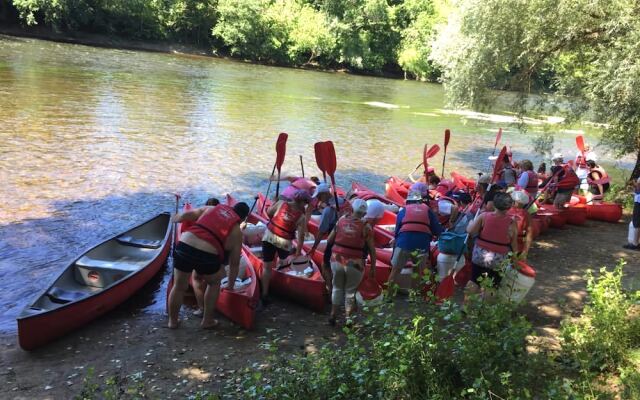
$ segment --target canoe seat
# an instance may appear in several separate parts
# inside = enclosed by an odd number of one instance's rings
[[[136,247],[154,249],[158,249],[162,244],[162,239],[154,240],[132,237],[134,236],[118,236],[117,241],[121,244]]]
[[[46,294],[49,299],[54,303],[60,304],[64,304],[76,301],[88,296],[87,293],[78,291],[67,290],[57,287],[52,287]]]
[[[118,259],[110,260],[95,259],[88,256],[83,256],[74,263],[78,266],[95,270],[113,270],[131,272],[136,271],[148,264],[148,260],[132,259],[129,257],[122,257]]]

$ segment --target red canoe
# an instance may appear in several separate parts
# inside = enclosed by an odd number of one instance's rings
[[[564,210],[564,215],[565,213],[567,223],[574,225],[584,225],[587,219],[587,209],[585,204],[575,204],[573,205],[567,205]]]
[[[296,272],[293,267],[289,267],[278,270],[273,268],[270,283],[270,288],[273,292],[289,298],[314,310],[319,312],[323,312],[325,308],[326,298],[326,289],[325,282],[317,265],[311,259],[307,267],[312,269],[311,274],[293,274]],[[248,222],[255,224],[261,222],[267,224],[267,219],[254,212],[248,217]],[[263,263],[261,262],[255,270],[260,278],[263,272]],[[238,202],[232,197],[227,194],[227,204],[232,205]],[[262,210],[262,205],[259,199],[256,208]],[[260,193],[259,197],[264,198]]]
[[[232,291],[221,289],[216,305],[216,309],[222,314],[230,320],[246,329],[251,330],[255,328],[255,313],[260,295],[256,271],[261,261],[250,252],[248,247],[243,246],[241,262],[241,268],[244,272],[242,278],[243,283],[249,281],[246,285],[238,286]],[[191,281],[184,299],[184,304],[191,307],[197,307],[197,303]],[[183,222],[177,226],[177,237],[179,238],[180,232],[192,223],[188,222]],[[173,276],[172,276],[167,287],[167,302],[173,285]],[[188,211],[192,208],[188,202],[184,206],[183,211]]]
[[[396,204],[400,206],[404,205],[408,194],[409,188],[411,184],[399,178],[395,177],[391,177],[386,180],[385,185],[385,195],[390,199]]]
[[[567,219],[564,213],[562,213],[553,207],[553,205],[543,205],[539,207],[537,214],[549,218],[549,225],[551,228],[562,229],[565,225],[567,223]]]
[[[405,201],[403,198],[396,197],[395,200],[389,197],[380,194],[360,183],[352,182],[352,192],[359,198],[366,200],[376,199],[386,204],[392,204],[401,207],[404,205]]]
[[[623,211],[622,206],[616,203],[602,202],[604,203],[586,204],[586,210],[587,218],[592,220],[596,220],[615,223],[621,219]]]
[[[161,268],[165,263],[169,252],[171,240],[171,225],[169,213],[162,213],[136,227],[119,234],[88,250],[66,267],[50,286],[22,311],[17,319],[19,343],[24,350],[32,350],[78,328],[121,304],[144,286]]]

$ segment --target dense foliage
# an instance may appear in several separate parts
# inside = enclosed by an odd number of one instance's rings
[[[10,2],[14,6],[23,22],[29,25],[42,24],[64,32],[83,32],[112,34],[128,38],[150,40],[174,40],[213,47],[214,51],[256,61],[297,66],[310,64],[328,68],[343,68],[370,73],[398,73],[403,71],[408,77],[435,80],[438,76],[438,71],[429,60],[430,49],[435,23],[441,18],[442,0],[204,0],[0,0],[0,3]]]
[[[492,102],[491,88],[504,88],[519,91],[525,96],[537,89],[546,89],[571,98],[567,114],[571,117],[588,117],[604,124],[603,142],[616,151],[618,155],[631,154],[638,155],[632,178],[640,176],[640,22],[640,3],[634,0],[460,0],[448,18],[447,25],[439,33],[432,56],[442,68],[445,85],[452,104],[476,107]]]

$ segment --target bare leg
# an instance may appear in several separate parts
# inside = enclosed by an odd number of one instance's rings
[[[270,261],[272,262],[264,262],[262,274],[261,281],[262,298],[264,299],[268,297],[269,291],[269,285],[271,276],[271,272],[274,265],[274,261]]]
[[[216,274],[208,275],[199,275],[199,278],[206,282],[206,289],[204,293],[204,311],[201,326],[204,329],[210,329],[217,326],[218,322],[214,317],[215,306],[220,292],[220,282],[225,273],[224,269],[220,269]]]
[[[194,269],[192,277],[192,285],[198,308],[200,311],[204,311],[204,297],[205,291],[207,287],[207,283],[203,280],[201,276],[197,274]]]
[[[183,301],[184,295],[188,287],[190,273],[183,272],[174,268],[173,274],[174,282],[172,289],[169,296],[169,317],[168,328],[174,329],[178,327],[179,323],[179,312]]]

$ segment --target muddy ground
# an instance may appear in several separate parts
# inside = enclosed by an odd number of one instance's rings
[[[327,315],[317,314],[283,300],[277,300],[259,315],[256,331],[248,332],[223,319],[220,328],[214,331],[204,331],[198,328],[199,318],[190,316],[190,311],[182,311],[185,318],[179,330],[167,330],[165,315],[143,314],[126,304],[86,327],[36,351],[26,352],[18,347],[15,332],[0,335],[0,399],[70,399],[89,387],[82,382],[92,368],[95,381],[103,386],[109,377],[127,377],[121,386],[136,387],[136,381],[144,381],[147,396],[151,398],[186,398],[199,391],[217,392],[223,389],[225,381],[239,379],[238,370],[249,365],[262,363],[269,353],[265,345],[275,340],[279,343],[281,352],[299,352],[312,351],[323,342],[341,340],[341,330],[327,326]],[[589,221],[582,227],[570,226],[563,230],[550,230],[536,240],[528,261],[537,269],[536,283],[521,310],[534,325],[539,336],[536,340],[539,344],[552,347],[557,345],[556,335],[561,320],[567,316],[579,314],[586,296],[584,274],[587,268],[597,269],[604,265],[613,266],[621,257],[627,260],[625,286],[640,289],[640,253],[626,250],[620,246],[626,242],[627,223],[612,224]]]

